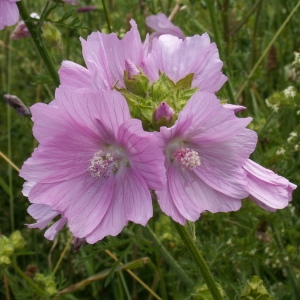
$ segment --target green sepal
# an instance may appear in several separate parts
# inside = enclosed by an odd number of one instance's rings
[[[143,127],[146,131],[147,128],[149,131],[149,127],[153,127],[152,124],[152,116],[154,107],[150,100],[151,99],[144,98],[139,96],[132,93],[128,90],[123,88],[120,89],[116,88],[116,90],[120,92],[125,98],[129,107],[130,111],[131,117],[139,119],[142,121]]]
[[[203,285],[199,286],[196,288],[194,293],[192,293],[192,299],[195,300],[214,300],[213,295],[212,297],[211,293],[206,284],[201,284]],[[221,296],[222,294],[222,299],[228,299],[224,292],[219,284],[217,284],[217,287],[220,292]]]
[[[124,82],[127,90],[129,91],[133,94],[137,96],[144,97],[146,97],[148,92],[149,86],[149,80],[141,71],[141,73],[130,77],[128,71],[124,71]]]
[[[257,276],[253,276],[246,284],[246,285],[243,290],[240,297],[241,300],[275,300],[268,292],[264,285],[263,286],[263,281]]]
[[[158,131],[161,126],[169,127],[173,126],[178,117],[177,114],[174,114],[171,119],[172,120],[168,120],[166,119],[168,118],[164,117],[157,121],[154,120],[154,117],[153,119],[154,129]]]
[[[152,99],[155,104],[159,104],[164,101],[169,103],[175,110],[177,112],[181,111],[187,102],[191,97],[198,89],[196,88],[191,88],[191,84],[193,79],[194,73],[188,75],[184,78],[175,83],[163,73],[156,82],[154,82],[149,91],[149,95]]]

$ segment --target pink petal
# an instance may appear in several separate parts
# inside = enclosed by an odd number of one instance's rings
[[[160,14],[154,15],[153,15],[146,17],[146,23],[148,26],[156,31],[155,33],[151,34],[151,36],[156,38],[163,34],[169,34],[177,37],[181,39],[184,39],[185,37],[181,29],[173,24],[166,16],[165,14],[161,13]]]
[[[5,26],[9,26],[13,25],[18,22],[19,18],[19,11],[17,6],[15,2],[20,1],[18,0],[11,1],[5,0],[1,0],[0,3],[0,30],[4,29]]]
[[[41,204],[33,204],[29,206],[27,210],[30,215],[37,221],[36,223],[27,225],[30,228],[38,228],[42,230],[43,229],[60,213],[57,212],[52,210],[50,206],[45,205]]]
[[[54,239],[58,233],[63,227],[67,222],[67,219],[63,217],[61,219],[56,222],[50,227],[47,229],[44,235],[48,240],[54,240]]]
[[[117,36],[113,33],[108,35],[97,32],[98,33],[93,33],[88,37],[87,41],[82,40],[83,54],[88,69],[93,73],[94,83],[99,89],[112,89],[114,85],[119,81],[118,86],[124,86],[123,79],[126,59],[130,60],[134,65],[139,65],[143,57],[143,46],[136,23],[133,20],[130,22],[132,27],[130,31],[126,33],[123,39],[119,40]]]
[[[235,105],[227,103],[222,105],[224,106],[223,107],[234,112],[235,114],[241,111],[246,109],[246,107],[238,105]]]
[[[173,36],[169,35],[163,35],[158,38],[153,40],[151,52],[148,55],[143,62],[143,69],[149,77],[151,81],[156,81],[159,76],[159,71],[165,74],[175,82],[185,77],[189,74],[195,73],[192,85],[194,87],[198,87],[201,91],[216,92],[219,90],[227,79],[227,77],[222,74],[221,69],[223,64],[219,58],[219,54],[216,46],[213,42],[212,45],[208,36],[205,32],[202,36],[196,35],[192,37],[187,37],[184,41]]]
[[[291,200],[292,192],[297,186],[290,182],[285,178],[278,175],[271,171],[248,159],[245,163],[243,167],[247,172],[248,186],[248,190],[250,194],[250,198],[257,204],[263,208],[272,211],[286,207]]]
[[[63,61],[61,66],[58,72],[60,77],[60,85],[63,86],[71,86],[75,88],[92,88],[93,85],[90,71],[83,67],[71,61]]]
[[[139,120],[130,120],[125,123],[120,127],[118,135],[124,146],[128,152],[128,156],[130,163],[131,167],[139,173],[143,178],[150,189],[155,189],[159,190],[163,188],[166,182],[165,172],[164,165],[164,156],[161,150],[158,146],[157,139],[151,133],[147,133],[143,131],[141,121]]]
[[[110,235],[114,236],[120,233],[124,226],[130,221],[143,225],[145,225],[152,216],[153,213],[151,195],[149,190],[145,182],[138,173],[134,172],[131,168],[126,168],[126,170],[120,171],[117,173],[114,192],[110,206],[107,212],[102,220],[95,230],[88,235],[86,237],[87,242],[92,244],[104,238],[105,236]]]
[[[168,188],[170,192],[163,195],[170,197],[167,201],[173,203],[182,216],[182,218],[193,221],[198,219],[203,211],[209,211],[213,213],[220,212],[237,211],[241,206],[241,201],[237,199],[227,196],[211,188],[207,185],[193,172],[189,170],[183,170],[171,164],[167,168]],[[167,215],[172,215],[172,206],[166,206],[161,207]],[[161,200],[159,196],[158,200],[160,204]],[[163,202],[167,202],[165,198]],[[161,196],[161,193],[157,194]]]
[[[193,118],[192,124],[184,134],[186,136],[190,136],[190,141],[196,143],[210,143],[226,141],[235,136],[239,133],[251,122],[252,118],[237,118],[233,112],[224,108],[214,94],[205,92],[196,92],[187,103],[185,108],[179,115],[178,119],[186,115]]]
[[[226,142],[210,144],[201,143],[193,148],[199,153],[201,164],[200,166],[194,169],[194,171],[207,185],[216,190],[231,197],[241,199],[248,196],[247,186],[246,173],[242,167],[243,164],[256,147],[257,136],[255,132],[244,128],[244,131],[232,139]]]

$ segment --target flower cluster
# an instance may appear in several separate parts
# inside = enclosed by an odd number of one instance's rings
[[[215,94],[228,78],[221,72],[222,65],[216,45],[211,43],[207,34],[185,37],[175,29],[175,36],[161,32],[142,43],[135,21],[131,21],[131,30],[120,40],[115,34],[93,33],[85,40],[81,39],[86,68],[70,61],[64,61],[59,72],[61,84],[56,91],[55,99],[49,105],[38,103],[31,107],[34,123],[33,132],[40,145],[23,166],[20,174],[26,181],[23,191],[32,204],[28,211],[38,222],[28,226],[42,229],[57,216],[62,217],[46,231],[45,236],[51,240],[66,223],[76,239],[94,243],[108,235],[117,235],[129,221],[145,225],[152,215],[152,196],[154,191],[162,211],[177,222],[184,224],[187,220],[196,221],[204,211],[217,212],[235,211],[241,208],[241,200],[248,197],[263,208],[272,211],[286,207],[296,186],[286,179],[248,159],[256,147],[257,137],[255,132],[246,128],[252,118],[237,118],[236,113],[245,107],[230,105],[222,105]],[[153,24],[151,17],[147,24]],[[165,17],[157,16],[166,22]]]

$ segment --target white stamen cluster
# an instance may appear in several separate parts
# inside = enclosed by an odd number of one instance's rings
[[[103,151],[99,150],[100,151],[96,152],[93,158],[90,163],[88,170],[93,178],[103,178],[108,179],[116,169],[117,167],[116,163],[113,163],[114,159],[109,152],[104,155]]]
[[[181,148],[177,150],[176,150],[174,154],[175,159],[181,164],[183,169],[187,168],[191,170],[196,167],[197,167],[201,164],[200,159],[200,158],[197,152],[188,148]]]

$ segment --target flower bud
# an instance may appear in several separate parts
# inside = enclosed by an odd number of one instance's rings
[[[28,37],[30,36],[30,32],[28,30],[24,21],[19,21],[17,26],[14,30],[11,35],[11,38],[14,40],[18,40],[23,38]],[[31,18],[36,19],[40,19],[39,15],[35,13],[31,13],[30,16]]]
[[[10,239],[14,248],[19,250],[23,249],[25,245],[25,241],[23,237],[20,232],[21,231],[17,231],[13,232],[10,236]]]
[[[127,59],[125,61],[125,68],[128,73],[128,77],[130,78],[141,73],[138,69],[134,64],[134,63]]]
[[[17,96],[8,94],[5,94],[4,97],[7,102],[8,105],[15,109],[17,113],[21,116],[24,116],[31,115],[30,109],[25,106],[25,105]]]
[[[80,13],[92,11],[96,10],[99,8],[96,6],[82,6],[84,7],[79,7],[77,10],[78,13]]]
[[[164,118],[168,121],[170,122],[172,119],[175,112],[174,111],[166,102],[162,102],[157,108],[154,113],[154,121],[157,122],[158,122]]]

